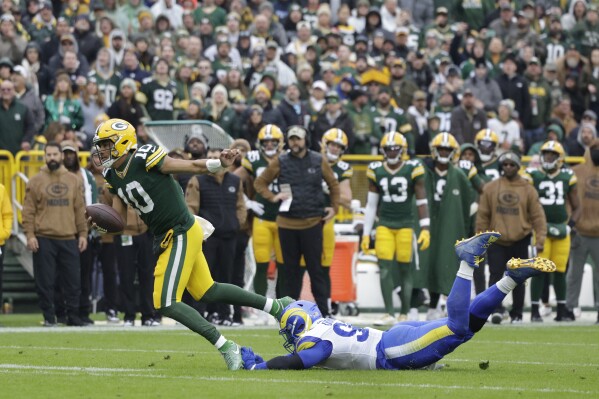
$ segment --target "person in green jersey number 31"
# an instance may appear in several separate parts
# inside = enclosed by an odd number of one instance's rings
[[[98,126],[92,143],[98,152],[94,161],[104,168],[103,174],[109,189],[115,195],[112,205],[126,222],[127,204],[135,209],[155,237],[154,248],[158,255],[158,260],[154,270],[155,279],[153,296],[154,306],[162,315],[174,319],[205,338],[221,352],[230,370],[242,369],[243,364],[238,344],[225,338],[195,310],[181,301],[183,292],[186,288],[196,301],[201,299],[207,303],[222,302],[264,310],[278,319],[286,305],[292,302],[292,298],[269,299],[229,284],[215,283],[212,278],[202,250],[205,225],[188,211],[181,188],[170,174],[177,173],[204,174],[217,172],[231,165],[239,154],[236,150],[223,150],[219,159],[180,160],[169,157],[164,148],[151,143],[138,147],[135,129],[132,125],[122,119],[111,119]],[[100,228],[89,219],[93,228]]]

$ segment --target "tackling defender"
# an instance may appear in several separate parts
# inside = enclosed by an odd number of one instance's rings
[[[412,293],[412,284],[411,265],[414,249],[413,211],[415,198],[421,230],[417,242],[422,250],[428,249],[430,242],[428,204],[425,185],[425,170],[418,160],[403,161],[402,157],[407,153],[407,142],[404,136],[398,132],[385,133],[381,141],[380,148],[385,158],[384,162],[371,162],[367,171],[369,186],[361,246],[362,251],[366,252],[370,245],[370,235],[378,209],[379,221],[376,230],[375,250],[380,270],[380,283],[386,314],[381,320],[375,322],[375,325],[391,325],[395,323],[392,294],[396,286],[401,285],[401,308],[399,320],[402,321],[407,319]]]
[[[315,304],[305,301],[297,301],[287,306],[280,321],[281,333],[286,341],[284,345],[292,354],[273,358],[266,362],[249,348],[242,348],[245,369],[251,370],[266,369],[306,369],[316,366],[329,369],[388,369],[393,370],[420,369],[432,365],[472,338],[475,333],[481,330],[490,314],[512,289],[530,277],[555,270],[555,263],[542,258],[524,259],[512,258],[508,263],[508,270],[501,280],[476,297],[471,304],[470,297],[473,272],[490,245],[501,236],[498,232],[486,232],[456,243],[455,249],[460,261],[460,266],[447,302],[448,317],[433,321],[415,321],[401,322],[385,332],[369,328],[357,328],[339,321],[322,317]]]
[[[541,145],[540,158],[541,164],[539,168],[529,168],[523,176],[533,184],[539,195],[539,200],[544,209],[547,221],[547,237],[544,243],[543,251],[538,255],[554,261],[558,270],[551,276],[557,300],[557,315],[554,321],[574,321],[567,315],[566,302],[566,272],[570,250],[570,226],[574,226],[580,215],[581,210],[577,187],[577,177],[569,167],[563,166],[565,155],[564,147],[558,142],[550,140]],[[539,302],[543,290],[544,280],[540,278],[533,278],[531,285],[531,322],[542,322],[543,320],[539,312]],[[568,203],[571,210],[571,217],[568,216]]]
[[[278,319],[282,315],[285,305],[291,302],[291,298],[269,299],[246,291],[233,285],[214,282],[202,251],[203,226],[187,209],[181,188],[170,174],[177,173],[204,174],[217,172],[231,165],[238,155],[237,150],[223,150],[219,160],[182,160],[169,157],[161,146],[148,144],[138,147],[135,127],[122,119],[111,119],[98,126],[92,143],[98,152],[96,160],[104,169],[103,174],[110,192],[115,194],[112,205],[126,223],[127,205],[133,207],[155,237],[154,248],[159,255],[154,272],[155,279],[153,296],[154,306],[162,315],[172,318],[205,338],[214,345],[223,355],[229,369],[236,370],[243,367],[238,345],[222,336],[214,326],[203,318],[196,310],[180,301],[186,288],[195,300],[230,303],[234,305],[249,306],[266,311]],[[93,222],[91,227],[99,229]]]

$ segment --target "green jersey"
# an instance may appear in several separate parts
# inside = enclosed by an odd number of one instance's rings
[[[570,168],[564,167],[553,176],[546,174],[543,170],[529,168],[523,176],[532,182],[539,195],[539,200],[545,212],[547,223],[562,224],[568,222],[568,216],[566,200],[569,193],[576,187],[577,181],[577,177]]]
[[[486,182],[487,182],[500,178],[499,167],[499,163],[497,157],[496,159],[486,164],[482,164],[479,169],[481,169],[479,173],[481,178]]]
[[[268,167],[269,162],[260,150],[254,150],[249,152],[248,152],[242,161],[242,165],[250,174],[254,180]],[[255,196],[255,200],[264,206],[264,214],[258,217],[263,220],[271,221],[275,221],[278,213],[279,205],[278,203],[273,203],[263,198],[260,194],[256,193]],[[276,178],[269,186],[269,190],[275,194],[279,192],[278,181]]]
[[[189,211],[186,205],[183,192],[180,186],[171,175],[161,173],[160,169],[167,154],[166,149],[149,143],[140,147],[134,152],[127,155],[126,162],[118,169],[108,168],[104,170],[103,175],[108,184],[107,186],[110,192],[119,196],[124,203],[134,208],[154,236],[159,236],[171,229],[181,229],[185,232],[194,222],[194,218]]]
[[[343,161],[339,160],[335,164],[331,165],[331,169],[332,169],[335,177],[339,183],[347,179],[351,179],[353,175],[353,168],[347,163]],[[325,207],[330,207],[331,205],[329,189],[328,185],[324,179],[322,182],[323,190],[325,194]]]
[[[164,86],[152,77],[143,80],[142,84],[141,91],[147,98],[146,108],[152,120],[174,120],[174,100],[177,95],[176,83],[170,79]]]
[[[119,88],[121,81],[123,78],[120,72],[116,72],[108,77],[103,76],[93,69],[89,74],[90,79],[95,79],[98,86],[98,90],[105,96],[106,107],[108,107],[115,101],[117,93],[119,92]]]
[[[415,184],[422,179],[424,179],[425,172],[421,163],[417,160],[411,160],[403,163],[397,170],[391,170],[382,162],[373,162],[368,166],[367,175],[368,179],[375,185],[380,195],[378,206],[379,225],[393,229],[408,228],[413,228],[413,223]]]

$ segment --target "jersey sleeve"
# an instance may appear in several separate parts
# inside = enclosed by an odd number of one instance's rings
[[[347,179],[351,179],[353,175],[353,169],[348,163],[341,161],[340,160],[337,164],[341,172],[339,176],[338,177],[338,181],[341,182]]]
[[[376,174],[376,169],[382,165],[381,162],[373,162],[369,164],[366,175],[369,180],[376,185],[377,181]]]
[[[418,181],[424,178],[425,172],[423,165],[419,162],[415,160],[410,160],[412,161],[408,161],[408,164],[412,165],[411,178],[414,181]]]
[[[333,349],[333,345],[330,341],[326,340],[319,340],[319,342],[315,344],[309,349],[304,350],[297,353],[301,359],[305,369],[307,369],[315,366],[329,358],[331,354]]]
[[[142,158],[145,162],[145,167],[147,171],[157,166],[159,170],[167,154],[166,150],[160,146],[150,144],[146,144],[138,149],[135,154],[136,159],[138,157]]]
[[[577,178],[576,174],[571,170],[568,170],[569,175],[570,173],[568,184],[570,187],[571,188],[575,187],[578,181]]]

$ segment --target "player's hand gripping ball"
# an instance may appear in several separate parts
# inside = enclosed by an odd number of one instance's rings
[[[86,213],[88,217],[88,221],[91,222],[91,228],[92,228],[103,234],[108,233],[118,233],[123,231],[125,227],[125,224],[120,214],[113,208],[104,204],[96,203],[98,204],[93,204],[86,207]]]

